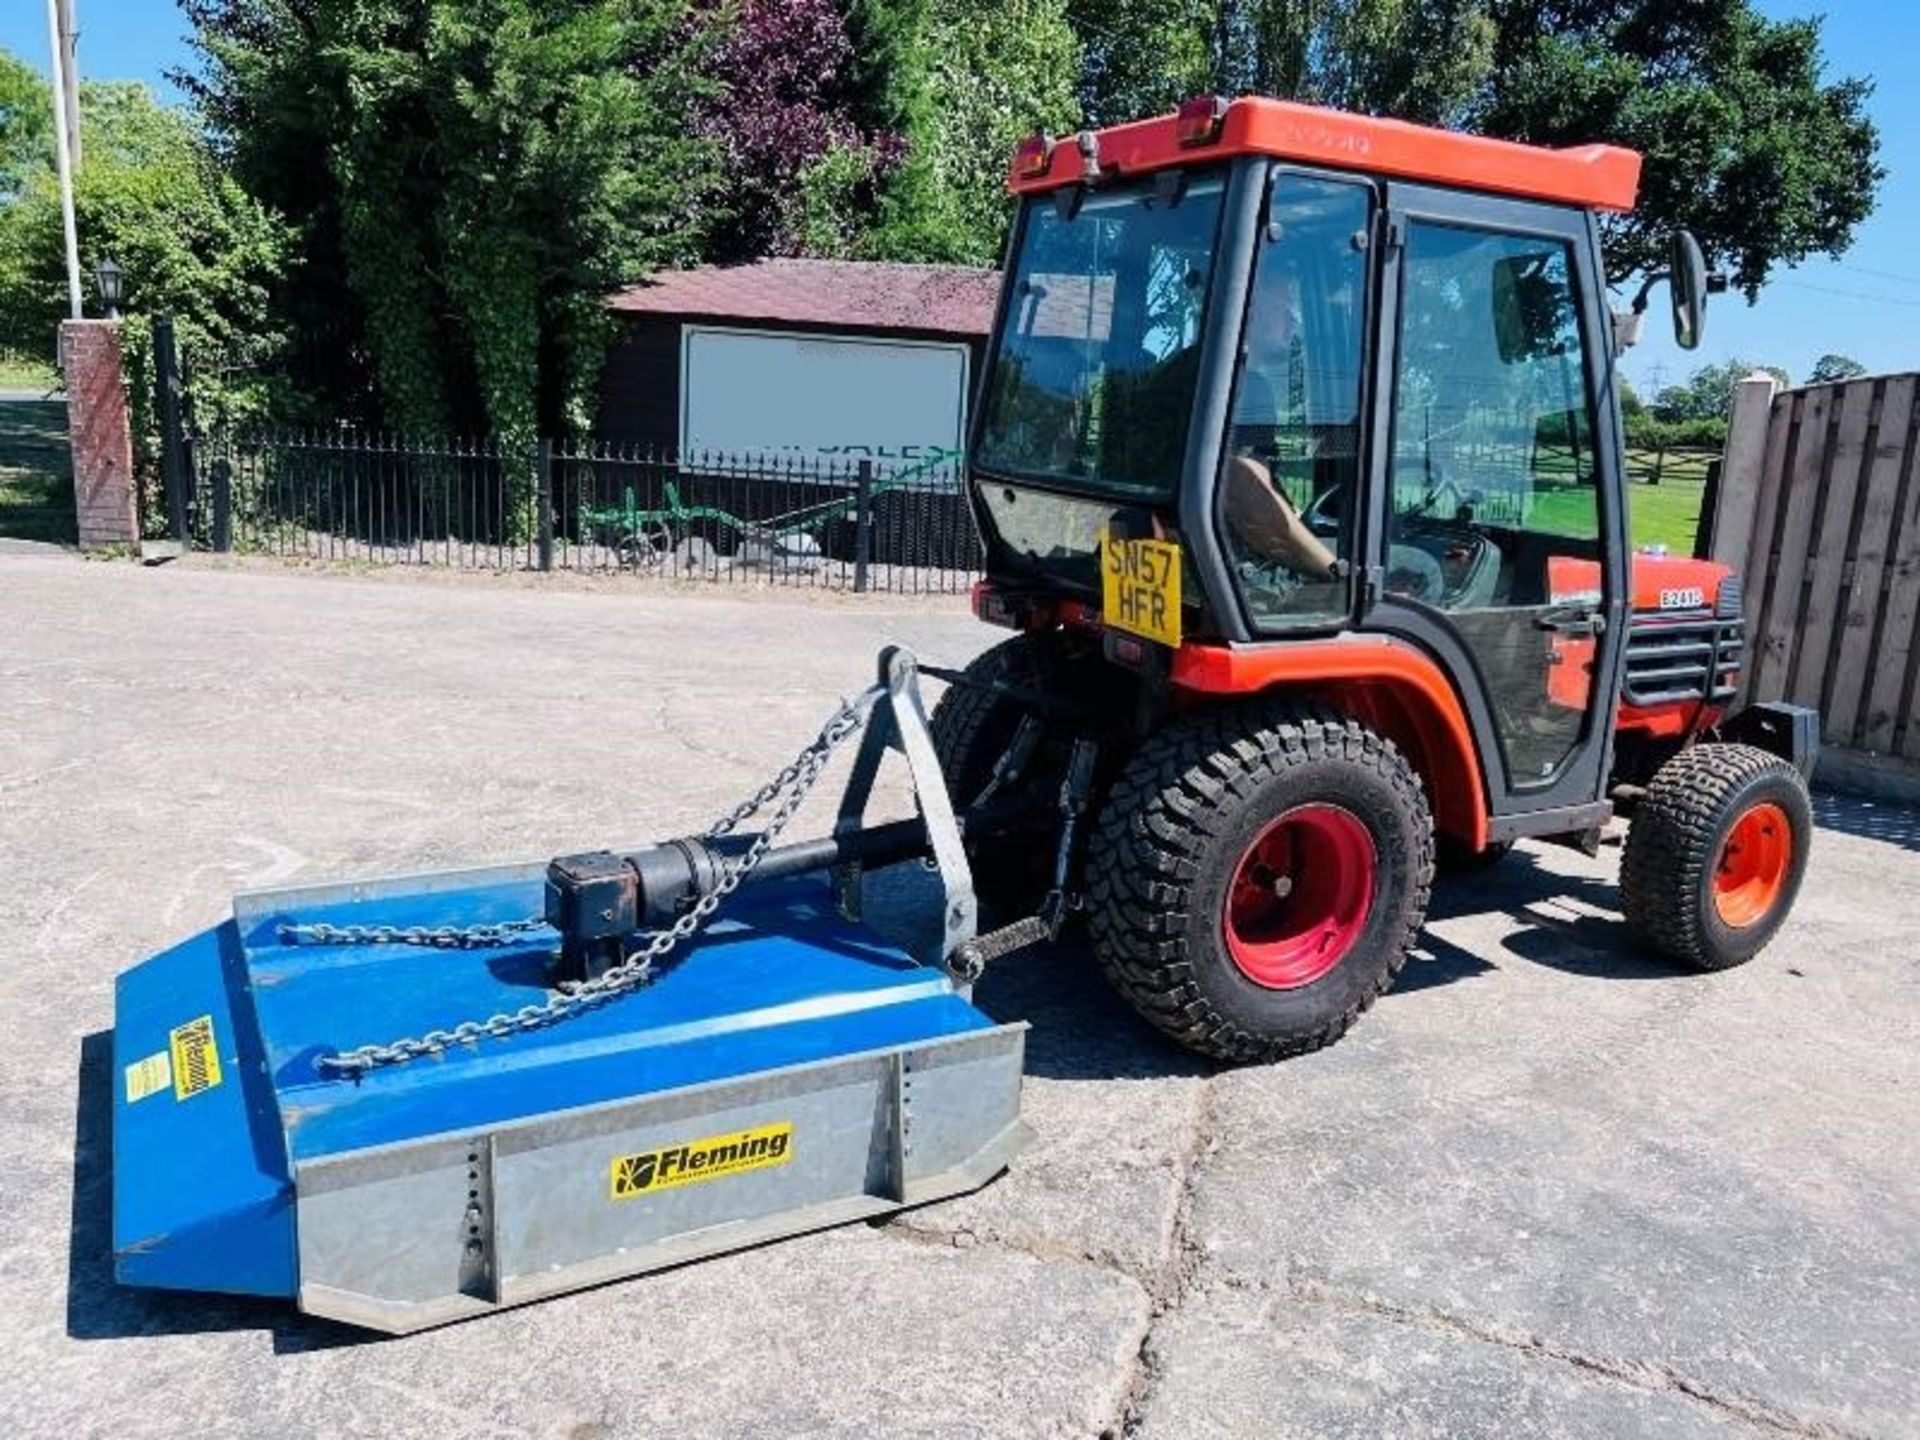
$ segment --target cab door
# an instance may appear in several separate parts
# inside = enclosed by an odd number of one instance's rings
[[[1593,824],[1605,781],[1626,616],[1625,529],[1620,496],[1618,423],[1595,226],[1585,212],[1422,187],[1392,186],[1388,192],[1363,626],[1401,634],[1433,651],[1459,680],[1486,771],[1495,837]]]

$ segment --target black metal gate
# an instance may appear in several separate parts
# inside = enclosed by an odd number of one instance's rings
[[[195,500],[190,423],[190,398],[181,365],[172,316],[160,315],[153,320],[155,411],[159,426],[162,490],[167,520],[167,537],[185,546],[190,540],[190,513]]]

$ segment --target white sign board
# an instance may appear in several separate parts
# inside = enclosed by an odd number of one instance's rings
[[[964,344],[885,340],[795,333],[685,326],[683,332],[680,447],[683,458],[709,452],[749,466],[791,463],[850,466],[866,458],[883,474],[926,464],[929,471],[947,471],[942,456],[958,456],[963,446],[970,352]]]

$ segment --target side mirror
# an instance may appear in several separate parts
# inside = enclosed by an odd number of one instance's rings
[[[1703,335],[1706,303],[1710,285],[1702,252],[1697,242],[1689,232],[1683,230],[1674,232],[1670,246],[1669,281],[1675,340],[1680,349],[1692,350],[1698,346]]]

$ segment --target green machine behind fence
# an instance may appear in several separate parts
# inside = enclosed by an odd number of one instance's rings
[[[814,570],[827,558],[821,531],[836,521],[858,519],[861,509],[883,496],[920,484],[940,465],[960,465],[961,453],[937,448],[931,456],[901,470],[861,477],[845,494],[756,519],[744,518],[718,505],[686,502],[676,481],[664,481],[663,505],[641,506],[635,485],[625,486],[618,506],[599,507],[583,501],[577,516],[581,538],[604,537],[625,564],[640,568],[672,567],[686,573],[715,567],[720,553],[714,539],[724,537],[739,561],[775,568]]]

